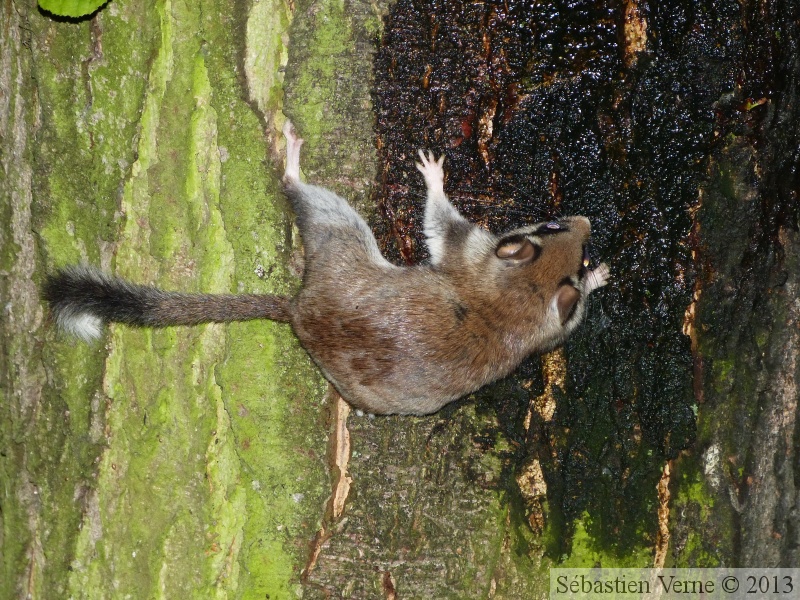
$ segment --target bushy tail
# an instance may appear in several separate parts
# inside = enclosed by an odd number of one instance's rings
[[[43,288],[43,298],[48,302],[59,327],[87,341],[101,337],[103,323],[114,322],[143,327],[162,327],[180,325],[194,325],[211,322],[225,322],[264,319],[286,322],[290,320],[289,300],[282,296],[249,294],[237,295],[222,295],[167,292],[154,287],[138,285],[107,275],[96,269],[84,266],[71,266],[63,269],[47,278]]]

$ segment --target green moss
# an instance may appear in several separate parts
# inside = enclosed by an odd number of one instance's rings
[[[283,70],[288,58],[288,53],[284,40],[291,18],[290,8],[284,0],[266,0],[252,3],[247,17],[246,38],[246,47],[244,53],[244,64],[248,77],[248,85],[249,96],[264,114],[271,116],[281,109],[283,102]]]
[[[13,216],[11,205],[4,202],[0,207],[0,223],[4,224],[2,233],[4,242],[0,246],[0,268],[5,273],[10,273],[20,252],[20,246],[14,240],[11,224]],[[0,184],[4,183],[1,175],[0,177]]]
[[[134,21],[114,5],[101,14],[102,40],[93,41],[93,31],[89,23],[73,24],[57,23],[43,17],[33,20],[33,26],[43,28],[42,34],[50,37],[52,45],[47,59],[37,62],[37,77],[45,121],[39,160],[48,170],[40,181],[43,204],[52,208],[40,217],[44,222],[40,230],[49,255],[60,264],[80,259],[95,263],[100,261],[99,242],[113,240],[117,232],[116,209],[120,177],[127,171],[133,161],[134,144],[146,80],[143,76],[149,56],[146,49],[150,44],[154,30],[152,18],[139,18]]]
[[[760,351],[765,352],[768,348],[770,340],[770,332],[766,330],[758,330],[754,332],[754,340]],[[783,314],[781,315],[775,315],[774,321],[779,323],[786,322],[787,318],[787,315]]]
[[[729,503],[716,492],[689,455],[681,458],[677,465],[678,480],[671,503],[671,515],[672,533],[670,559],[675,567],[716,567],[723,563],[722,557],[730,554],[733,533]]]
[[[708,493],[705,483],[701,480],[687,481],[687,478],[683,476],[680,487],[680,495],[682,500],[695,503],[700,509],[701,513],[701,518],[705,518],[709,516],[715,504],[715,498]]]
[[[332,81],[338,74],[337,67],[343,56],[349,49],[349,42],[352,37],[352,23],[344,8],[344,3],[338,0],[319,3],[311,38],[306,41],[307,54],[303,61],[303,67],[295,81],[296,91],[306,101],[293,104],[294,113],[299,116],[298,121],[304,124],[302,135],[307,138],[309,146],[314,147],[320,145],[320,139],[331,133],[336,121],[327,114],[331,111],[332,90],[322,82]]]
[[[729,390],[733,383],[733,376],[735,372],[735,362],[731,360],[716,359],[713,364],[713,376],[714,386],[718,392],[721,391]]]
[[[99,20],[105,30],[101,45],[93,47],[91,23],[58,23],[37,12],[29,15],[30,34],[38,39],[29,80],[37,86],[34,96],[42,122],[30,128],[39,133],[32,151],[34,203],[32,209],[33,223],[48,259],[47,268],[83,260],[98,264],[108,257],[104,244],[113,239],[118,226],[115,219],[119,177],[132,161],[134,135],[142,93],[142,78],[134,75],[148,55],[132,55],[129,46],[133,38],[146,42],[152,22],[143,16],[131,24],[108,10]],[[43,351],[43,362],[51,367],[35,423],[16,423],[20,428],[14,434],[25,454],[26,476],[37,483],[37,510],[18,519],[19,524],[35,525],[39,550],[46,558],[32,574],[34,595],[56,598],[66,596],[68,585],[67,568],[81,560],[82,548],[97,534],[95,480],[97,460],[104,446],[104,402],[98,392],[102,378],[104,353],[102,346],[86,346],[56,337],[50,329]],[[108,73],[123,66],[112,58],[116,47],[125,51],[124,68],[133,74],[122,79]],[[10,516],[15,513],[11,506],[3,506]]]
[[[241,560],[245,570],[243,587],[246,598],[263,598],[266,592],[283,598],[292,588],[291,580],[298,577],[305,549],[294,545],[296,539],[310,539],[321,517],[326,490],[324,474],[306,458],[309,453],[322,452],[324,430],[313,429],[317,420],[322,389],[318,375],[308,364],[303,368],[306,359],[287,327],[269,323],[232,324],[227,361],[217,367],[218,379],[222,387],[238,455],[243,467],[243,480],[239,482],[247,496],[248,518],[244,526],[244,550]]]
[[[304,542],[312,537],[321,517],[328,477],[320,464],[309,457],[324,452],[325,429],[319,423],[319,404],[325,385],[287,326],[266,322],[233,324],[227,328],[226,359],[214,369],[231,426],[230,432],[242,470],[239,485],[248,509],[242,532],[240,592],[244,598],[283,597],[297,594],[295,583],[308,552]],[[228,116],[218,122],[218,146],[225,159],[221,164],[220,213],[227,241],[238,258],[234,266],[238,290],[287,294],[299,284],[284,267],[293,246],[288,234],[291,218],[286,212],[276,168],[271,164],[264,168],[265,137],[259,117],[244,103],[236,80],[225,76],[239,59],[232,53],[211,53],[206,57],[212,91],[211,104],[217,112]],[[270,25],[262,11],[255,7],[258,31],[271,31],[276,42],[279,28],[287,22],[286,7],[277,6]],[[216,47],[232,48],[241,43],[224,23],[208,41]],[[274,64],[270,60],[252,63],[250,79],[257,82],[275,75],[258,71]],[[275,83],[266,94],[266,105],[275,100]],[[272,57],[283,56],[286,50],[272,49]],[[270,279],[261,279],[259,273],[270,273]],[[268,123],[279,119],[269,114]]]
[[[374,32],[382,29],[380,10],[383,3],[347,2],[340,0],[304,0],[297,5],[297,13],[305,16],[301,19],[296,19],[292,26],[292,42],[285,84],[285,101],[287,112],[306,141],[303,158],[303,170],[310,180],[339,192],[366,215],[375,209],[368,201],[368,192],[376,176],[377,164],[373,130],[374,116],[370,99],[374,87],[372,57],[375,41]],[[347,147],[343,148],[342,139],[347,139]]]
[[[709,568],[721,567],[720,557],[708,551],[708,546],[706,537],[703,532],[693,531],[688,532],[685,544],[682,550],[680,560],[676,561],[675,568],[694,568],[698,567]]]
[[[145,597],[254,597],[295,595],[295,580],[305,555],[304,543],[317,524],[326,492],[324,468],[310,454],[324,452],[324,429],[318,426],[321,379],[285,324],[255,323],[157,331],[111,328],[110,352],[66,342],[53,346],[64,388],[55,392],[54,411],[67,409],[75,426],[58,449],[84,457],[67,475],[74,484],[48,490],[48,503],[70,506],[75,480],[97,471],[83,501],[52,530],[47,560],[57,563],[56,545],[64,554],[72,572],[51,589],[78,597],[105,597],[112,581],[116,592]],[[116,240],[114,259],[117,273],[141,281],[156,281],[167,287],[213,291],[289,291],[298,285],[282,266],[292,249],[275,167],[265,168],[262,120],[242,98],[241,79],[236,79],[239,39],[226,20],[232,8],[209,2],[198,7],[167,2],[150,3],[146,18],[114,3],[98,17],[102,33],[102,59],[90,59],[90,25],[47,24],[55,30],[53,45],[64,47],[64,63],[44,64],[44,102],[57,109],[47,113],[42,153],[49,170],[42,181],[51,201],[40,213],[42,239],[51,262],[61,265],[81,260],[108,265],[112,258],[105,243]],[[261,106],[274,111],[280,97],[275,61],[285,61],[285,48],[278,42],[289,17],[284,5],[271,19],[260,7],[254,37],[269,31],[270,59],[250,66],[254,78],[269,68],[272,79]],[[103,399],[92,407],[88,399],[97,394],[101,379]],[[76,61],[76,48],[83,48],[85,62]],[[263,281],[255,272],[272,274]],[[69,373],[88,374],[71,380]],[[56,158],[71,155],[69,164]]]
[[[652,546],[642,544],[637,548],[628,549],[625,553],[609,551],[607,540],[600,540],[592,532],[592,521],[590,515],[584,514],[581,518],[575,521],[572,539],[571,551],[558,566],[562,568],[578,568],[595,567],[618,568],[644,568],[652,565]]]

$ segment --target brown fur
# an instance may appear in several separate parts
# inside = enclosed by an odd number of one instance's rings
[[[284,178],[285,192],[293,205],[307,254],[303,287],[294,299],[265,295],[214,296],[172,293],[119,280],[88,268],[70,268],[49,279],[44,292],[61,326],[87,338],[99,336],[101,323],[111,321],[141,326],[167,326],[261,318],[289,321],[300,342],[344,398],[357,407],[376,414],[428,414],[510,372],[530,353],[546,351],[563,342],[579,323],[587,294],[604,284],[609,272],[604,264],[593,273],[584,264],[585,245],[590,235],[590,222],[583,217],[570,217],[551,223],[522,228],[497,237],[464,220],[443,192],[442,160],[420,153],[420,168],[428,190],[424,228],[432,258],[431,264],[407,268],[393,266],[384,259],[368,226],[344,200],[327,190],[300,182],[299,160],[301,143],[290,124],[286,127],[287,163]]]
[[[408,268],[373,266],[358,245],[346,247],[339,241],[308,265],[302,289],[292,303],[292,326],[300,341],[341,394],[353,404],[372,413],[430,413],[510,372],[530,353],[547,350],[564,340],[548,338],[539,340],[533,335],[541,326],[548,304],[560,287],[559,282],[582,271],[583,246],[589,235],[588,221],[576,219],[571,232],[544,238],[540,258],[531,264],[508,266],[492,255],[477,263],[467,264],[458,252],[437,267],[423,266]]]

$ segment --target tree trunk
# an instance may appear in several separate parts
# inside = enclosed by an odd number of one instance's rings
[[[645,4],[384,1],[280,0],[110,3],[86,19],[61,19],[23,3],[4,0],[0,25],[0,292],[3,304],[0,429],[0,598],[160,597],[547,598],[549,566],[796,565],[800,560],[796,474],[800,276],[798,233],[798,7],[790,1]],[[189,291],[292,293],[299,284],[295,266],[300,247],[280,185],[283,112],[305,137],[301,167],[308,179],[339,191],[372,219],[388,256],[407,263],[424,259],[419,229],[423,187],[412,164],[420,146],[445,154],[448,192],[469,217],[497,230],[566,213],[587,213],[594,226],[594,255],[610,263],[615,279],[594,301],[587,322],[565,349],[527,362],[517,374],[427,418],[355,416],[333,395],[285,325],[266,322],[150,331],[111,326],[103,343],[88,347],[57,334],[39,300],[38,286],[48,270],[84,261],[140,282]]]
[[[3,292],[5,311],[3,379],[2,530],[3,571],[0,596],[5,598],[286,596],[296,589],[296,576],[326,497],[324,384],[286,326],[267,322],[149,331],[112,327],[104,343],[87,346],[57,335],[38,300],[37,285],[47,271],[69,263],[88,262],[137,281],[180,290],[290,292],[299,284],[287,266],[295,248],[289,215],[279,190],[281,69],[287,55],[283,37],[291,12],[284,3],[167,2],[111,3],[90,18],[77,21],[54,18],[24,3],[6,1],[3,8],[3,181]]]

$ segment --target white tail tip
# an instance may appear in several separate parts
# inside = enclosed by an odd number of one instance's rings
[[[86,342],[91,342],[100,339],[103,333],[103,321],[99,318],[89,313],[82,312],[77,314],[67,315],[59,315],[57,318],[57,323],[59,327],[66,332]]]

